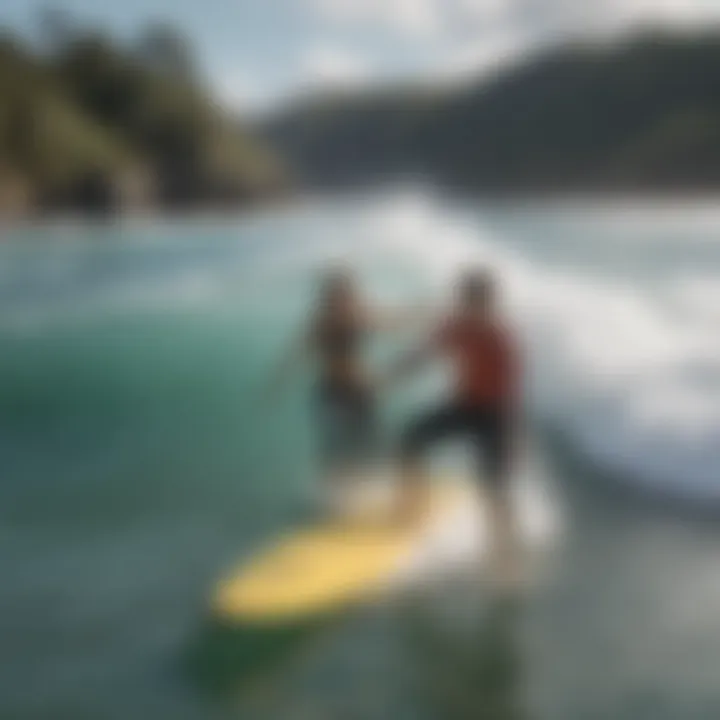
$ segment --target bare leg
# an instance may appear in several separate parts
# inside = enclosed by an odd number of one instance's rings
[[[498,592],[502,595],[514,592],[521,580],[519,524],[513,498],[512,488],[515,465],[514,458],[514,430],[504,413],[491,412],[480,426],[482,432],[478,442],[485,444],[485,469],[488,482],[487,503],[487,512],[489,536],[489,555],[492,578]]]
[[[490,564],[493,580],[500,592],[511,592],[518,588],[521,578],[521,566],[519,532],[516,514],[508,488],[495,488],[488,493],[487,513],[489,529],[489,536]]]
[[[437,441],[452,434],[462,424],[462,417],[453,405],[443,406],[427,415],[421,416],[420,420],[410,427],[403,438],[399,500],[397,510],[397,521],[407,525],[421,522],[429,508],[430,499],[429,485],[423,465],[422,458],[427,447]]]
[[[413,525],[421,521],[428,508],[429,498],[427,478],[419,461],[413,458],[404,460],[401,467],[401,474],[396,513],[396,521],[401,524]]]
[[[347,511],[347,489],[351,474],[351,469],[344,465],[340,465],[326,471],[323,479],[322,490],[322,501],[323,511],[325,515],[331,518],[342,518]]]

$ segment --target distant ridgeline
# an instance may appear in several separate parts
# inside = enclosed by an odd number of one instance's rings
[[[52,211],[109,212],[129,208],[182,208],[223,205],[234,206],[273,196],[282,191],[285,177],[280,165],[266,145],[218,108],[203,88],[185,41],[167,26],[149,27],[132,46],[122,46],[101,33],[75,27],[59,16],[45,17],[38,42],[29,43],[10,36],[0,36],[0,212]]]
[[[714,31],[701,34],[643,34],[613,44],[567,45],[526,58],[485,79],[443,90],[386,88],[383,92],[316,98],[273,119],[264,130],[294,171],[309,184],[319,186],[355,185],[416,175],[450,188],[503,193],[549,193],[573,191],[686,191],[720,189],[720,33]]]

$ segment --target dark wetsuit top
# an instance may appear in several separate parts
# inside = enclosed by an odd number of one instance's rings
[[[329,363],[341,362],[350,364],[354,363],[360,351],[362,342],[364,338],[364,329],[361,324],[354,321],[348,322],[340,322],[331,320],[319,321],[314,331],[314,339],[319,351]]]

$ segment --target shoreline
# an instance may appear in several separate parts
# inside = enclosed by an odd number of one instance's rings
[[[92,212],[64,211],[48,213],[29,213],[9,218],[0,217],[0,241],[2,241],[2,232],[10,230],[66,227],[98,228],[151,223],[155,224],[176,223],[184,221],[195,222],[206,220],[223,218],[228,219],[263,216],[269,213],[294,205],[295,198],[288,200],[272,200],[233,207],[190,207],[183,209],[169,209],[155,208],[139,210],[131,210],[100,214]]]
[[[424,184],[411,185],[403,184],[378,187],[360,187],[337,189],[310,188],[289,197],[235,207],[209,207],[178,209],[153,209],[123,211],[101,215],[92,212],[62,211],[54,213],[29,213],[14,217],[0,217],[0,242],[4,231],[65,227],[98,228],[150,223],[160,224],[224,219],[228,220],[263,217],[271,213],[281,212],[317,202],[357,200],[393,195],[407,190],[433,194],[444,200],[488,206],[493,208],[536,211],[575,208],[616,212],[625,209],[638,211],[649,210],[668,212],[715,208],[720,209],[720,189],[698,193],[692,192],[596,192],[590,191],[526,193],[489,193],[462,191],[450,191],[446,188]]]

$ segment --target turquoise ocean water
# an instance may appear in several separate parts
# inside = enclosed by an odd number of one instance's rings
[[[493,208],[443,203],[417,190],[376,197],[317,202],[265,215],[168,221],[139,220],[104,228],[68,223],[15,230],[0,244],[0,718],[11,720],[274,718],[297,719],[474,718],[688,720],[720,716],[720,527],[713,517],[720,498],[720,242],[720,214],[712,208]],[[507,281],[507,307],[527,346],[528,398],[534,443],[527,474],[551,487],[562,533],[544,558],[544,570],[516,609],[489,608],[482,589],[459,577],[430,588],[424,600],[405,598],[355,611],[294,638],[233,636],[209,624],[206,603],[215,583],[231,566],[301,518],[313,496],[312,428],[307,415],[307,377],[301,372],[273,411],[259,403],[258,385],[308,309],[316,274],[331,259],[353,263],[372,297],[388,305],[442,302],[456,267],[468,262],[491,262]],[[414,408],[428,400],[439,378],[430,377],[384,399],[388,438]],[[374,348],[378,358],[404,344],[396,336]]]

